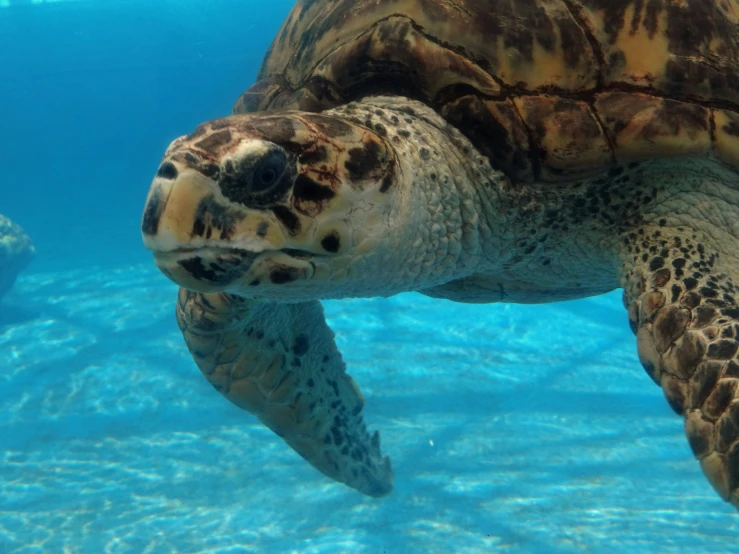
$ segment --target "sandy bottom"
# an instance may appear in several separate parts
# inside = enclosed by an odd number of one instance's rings
[[[395,490],[389,497],[375,501],[325,479],[255,420],[220,397],[200,375],[186,351],[173,317],[176,289],[149,265],[62,273],[25,275],[7,298],[0,319],[0,552],[189,552],[331,553],[604,552],[739,552],[739,516],[712,491],[691,454],[680,422],[640,366],[618,293],[584,301],[542,306],[465,306],[408,294],[391,299],[326,302],[326,310],[351,371],[365,393],[368,426],[378,429],[395,470]]]

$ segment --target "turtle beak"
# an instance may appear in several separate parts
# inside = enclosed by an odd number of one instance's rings
[[[226,244],[215,244],[197,231],[204,224],[198,214],[204,212],[204,199],[213,198],[216,184],[204,175],[173,160],[162,163],[151,185],[145,206],[141,224],[142,237],[145,247],[152,251],[156,265],[164,274],[177,284],[190,290],[201,292],[214,292],[222,289],[249,268],[256,254],[248,251],[233,248]]]
[[[160,167],[150,187],[141,224],[142,236],[145,247],[155,252],[167,252],[183,247],[192,241],[192,234],[185,220],[191,219],[198,209],[198,204],[201,199],[214,193],[214,184],[211,180],[194,170],[182,167],[177,162],[165,161]]]
[[[286,247],[285,236],[274,223],[274,219],[263,211],[254,210],[224,198],[217,181],[205,174],[198,168],[180,160],[189,156],[195,160],[195,155],[189,152],[177,151],[175,156],[166,156],[151,184],[145,206],[141,224],[142,237],[145,247],[155,253],[172,251],[180,249],[197,249],[207,246],[225,249],[234,249],[258,252],[265,250],[277,250]]]
[[[197,170],[166,156],[150,187],[141,223],[142,236],[145,247],[152,251],[156,265],[167,277],[180,286],[196,292],[216,292],[237,290],[263,283],[279,284],[311,278],[313,272],[312,263],[281,251],[286,247],[285,238],[278,225],[263,212],[236,205],[223,198],[215,181]]]
[[[249,272],[258,254],[240,250],[211,248],[207,247],[195,250],[177,250],[165,252],[154,252],[154,259],[155,263],[162,273],[178,285],[192,291],[207,293],[224,291],[233,283]]]

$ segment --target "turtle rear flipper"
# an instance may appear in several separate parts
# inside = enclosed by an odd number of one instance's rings
[[[624,303],[628,310],[631,327],[637,337],[639,358],[652,379],[661,386],[670,405],[678,414],[685,416],[685,430],[691,447],[709,481],[724,500],[739,508],[739,265],[724,258],[732,251],[723,243],[721,252],[699,233],[684,229],[644,228],[644,234],[633,234],[623,242],[622,251],[634,253],[625,257],[621,269],[624,288]]]
[[[354,380],[345,372],[345,365],[334,341],[334,335],[326,323],[320,301],[291,304],[279,304],[246,299],[222,293],[202,294],[180,289],[177,307],[177,319],[188,347],[201,371],[214,387],[236,405],[254,414],[298,453],[322,473],[369,496],[378,497],[388,494],[392,489],[393,476],[389,458],[380,453],[379,433],[368,434],[361,414],[365,401]]]

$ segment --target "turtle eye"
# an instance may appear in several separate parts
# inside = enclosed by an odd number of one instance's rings
[[[272,205],[284,197],[289,191],[293,185],[296,171],[295,165],[290,156],[281,148],[275,145],[256,155],[250,155],[240,160],[227,159],[223,165],[218,184],[224,196],[230,200],[254,208],[264,208]]]
[[[287,162],[286,158],[283,152],[278,150],[273,150],[266,154],[254,168],[250,192],[259,193],[267,191],[276,184],[285,171]]]

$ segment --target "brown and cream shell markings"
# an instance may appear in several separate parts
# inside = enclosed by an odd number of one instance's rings
[[[735,167],[739,161],[739,2],[728,0],[378,0],[332,1],[299,1],[283,25],[264,61],[257,80],[237,101],[233,113],[284,109],[323,110],[372,94],[404,95],[428,104],[460,130],[514,182],[566,182],[626,162],[650,158],[703,154],[713,156]]]

